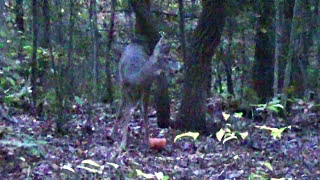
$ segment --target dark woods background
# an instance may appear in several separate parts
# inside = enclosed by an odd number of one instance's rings
[[[75,104],[87,105],[89,116],[93,104],[103,102],[115,105],[119,98],[117,64],[124,46],[133,40],[140,40],[149,55],[161,36],[159,32],[165,32],[172,42],[171,57],[179,62],[179,69],[174,76],[167,77],[163,75],[155,81],[153,102],[157,110],[158,124],[163,127],[169,127],[170,102],[174,101],[178,112],[175,125],[180,129],[206,131],[207,98],[219,97],[226,107],[251,109],[250,104],[266,103],[275,98],[281,99],[281,104],[287,107],[288,98],[292,100],[296,98],[312,100],[317,98],[319,91],[320,42],[319,37],[319,0],[299,1],[185,1],[173,1],[167,0],[153,1],[147,0],[103,1],[89,0],[91,1],[7,0],[1,2],[0,54],[1,58],[1,103],[9,107],[19,107],[42,119],[56,118],[57,131],[63,131],[62,125],[69,119]],[[9,109],[9,114],[15,111]]]
[[[158,167],[172,177],[179,179],[190,179],[192,173],[203,172],[192,177],[203,177],[207,175],[214,179],[233,179],[242,176],[248,177],[251,170],[260,167],[258,162],[262,159],[270,160],[273,166],[281,166],[270,171],[269,177],[314,177],[319,174],[318,168],[319,142],[320,96],[320,0],[142,0],[0,0],[0,171],[6,175],[17,173],[13,179],[26,179],[24,170],[31,168],[32,177],[41,177],[39,173],[45,176],[53,172],[59,172],[60,165],[70,162],[77,164],[90,157],[101,160],[112,157],[114,144],[107,142],[121,95],[119,80],[118,63],[124,49],[130,42],[138,42],[150,56],[163,33],[171,45],[170,54],[167,58],[177,62],[173,71],[161,74],[153,79],[150,101],[152,111],[148,117],[151,122],[153,117],[157,117],[155,123],[151,123],[151,134],[158,135],[162,132],[168,141],[168,148],[158,153],[140,153],[150,158],[148,162],[141,163],[139,157],[135,165],[122,164],[121,170],[105,171],[105,177],[115,176],[122,179],[139,165],[158,163],[154,166],[143,166],[143,168]],[[224,128],[228,122],[240,132],[249,130],[251,139],[244,141],[230,141],[230,147],[215,140],[215,133]],[[203,137],[198,144],[186,143],[171,143],[177,132],[185,132],[186,130],[213,136]],[[292,130],[280,143],[256,127],[264,125],[278,128],[292,126]],[[202,163],[186,162],[188,155],[196,152],[213,155],[214,162],[210,164],[208,160],[199,158]],[[172,159],[178,157],[184,162],[176,161],[165,167],[159,166],[159,158],[151,158],[159,154]],[[41,149],[31,138],[52,143]],[[130,134],[138,139],[140,134],[135,132],[136,121],[132,121]],[[116,164],[128,161],[120,161],[123,157],[113,156]],[[3,141],[7,136],[16,137],[15,141]],[[86,179],[88,173],[83,173],[77,179]],[[234,158],[235,152],[239,152],[240,162]],[[226,114],[231,114],[229,122],[225,121]],[[190,172],[186,173],[189,164],[193,164]],[[18,140],[24,141],[19,144],[9,144]],[[18,159],[18,153],[27,161]],[[234,172],[238,166],[243,171]],[[286,163],[291,164],[292,169],[288,168]],[[304,129],[308,134],[300,134]],[[26,153],[30,148],[33,153]],[[155,169],[147,169],[156,173]]]

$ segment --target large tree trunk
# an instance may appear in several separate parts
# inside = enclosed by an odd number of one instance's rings
[[[92,97],[92,102],[94,102],[96,101],[97,93],[97,73],[98,55],[98,41],[97,34],[98,36],[97,21],[97,5],[96,0],[91,0],[90,5],[90,15],[91,31],[92,45],[91,68],[92,72],[90,80],[91,80],[92,84],[91,83],[92,88],[90,93]]]
[[[8,28],[7,29],[7,24],[6,22],[4,13],[6,12],[5,9],[5,1],[0,1],[0,31],[2,35],[2,32],[7,32]],[[8,52],[7,51],[7,46],[8,48],[7,41],[7,37],[5,36],[0,35],[0,44],[3,45],[2,49],[2,53]]]
[[[223,53],[223,58],[225,69],[226,74],[227,78],[227,88],[228,92],[230,95],[234,95],[233,83],[232,78],[232,63],[233,65],[232,59],[231,48],[232,42],[233,28],[236,24],[232,18],[228,18],[226,25],[226,35],[227,45],[225,49],[222,48],[221,50]]]
[[[206,131],[205,116],[206,111],[207,85],[207,74],[211,65],[211,60],[215,50],[218,45],[219,44],[225,21],[224,1],[220,0],[215,1],[207,0],[203,0],[202,5],[203,9],[197,27],[194,32],[191,44],[190,54],[188,54],[185,63],[183,97],[179,111],[177,122],[179,127],[185,130]]]
[[[66,97],[71,100],[73,99],[73,95],[75,90],[74,87],[74,64],[73,60],[74,52],[73,46],[74,42],[73,43],[74,29],[74,21],[75,15],[74,8],[74,2],[73,0],[69,0],[69,23],[68,32],[67,59],[67,64],[65,70],[66,74],[65,79],[65,85],[67,93],[67,95]]]
[[[38,69],[37,62],[37,50],[38,46],[37,42],[38,34],[38,25],[37,27],[38,21],[38,10],[37,12],[38,7],[37,4],[38,6],[37,0],[32,0],[32,21],[33,39],[33,46],[31,64],[31,76],[32,94],[32,110],[34,114],[35,115],[36,115],[37,97],[38,96],[37,91],[37,81],[36,83],[38,76],[37,78],[38,72],[37,74]]]
[[[272,0],[268,1],[262,1],[258,3],[260,6],[257,7],[259,15],[257,22],[257,28],[255,43],[256,41],[255,57],[255,61],[253,67],[252,77],[253,79],[253,87],[257,93],[260,103],[265,103],[269,98],[273,96],[272,90],[273,84],[273,70],[274,62],[273,64],[274,54],[274,41],[273,39],[274,35],[273,24],[274,4]]]
[[[23,0],[16,0],[15,12],[16,18],[15,16],[15,21],[17,32],[18,37],[20,38],[22,37],[25,30],[24,23],[24,18],[23,4]],[[17,52],[18,59],[22,62],[23,60],[23,44],[22,39],[19,39],[18,51]]]
[[[112,103],[113,101],[113,86],[111,70],[111,63],[112,63],[110,54],[112,46],[114,31],[115,14],[116,0],[111,0],[111,16],[109,26],[110,26],[108,34],[107,50],[106,57],[106,63],[105,61],[106,69],[106,73],[107,91],[107,99],[106,97],[107,102]]]
[[[282,1],[276,0],[275,3],[276,14],[275,23],[275,53],[274,72],[274,76],[273,89],[274,97],[276,97],[278,95],[279,91],[278,80],[279,82],[279,63],[281,59],[282,55],[282,44],[281,40],[283,29],[282,30],[283,24],[283,5]]]
[[[64,119],[65,117],[63,113],[64,111],[63,99],[63,95],[61,94],[61,90],[59,81],[57,73],[57,71],[54,58],[52,45],[51,40],[51,29],[50,12],[50,8],[48,0],[44,0],[44,5],[43,10],[45,29],[46,36],[45,39],[45,43],[47,46],[49,50],[50,57],[51,67],[53,71],[54,80],[53,80],[55,95],[56,93],[56,99],[57,103],[56,108],[56,112],[57,116],[56,121],[57,132],[62,133],[63,133],[63,127],[62,127],[66,120]]]
[[[299,96],[297,97],[301,98],[305,97],[308,95],[309,89],[309,80],[307,74],[307,68],[309,65],[309,52],[312,45],[312,30],[313,32],[312,26],[313,26],[312,22],[311,5],[309,1],[303,1],[302,6],[302,17],[301,24],[304,28],[302,32],[300,33],[299,34],[302,48],[298,48],[301,50],[297,53],[298,59],[297,57],[296,70],[294,75],[294,79],[296,83],[295,92],[294,94]]]
[[[316,41],[317,47],[317,53],[316,57],[318,61],[319,67],[320,65],[320,33],[319,29],[316,33],[316,37],[317,37]],[[315,14],[316,20],[316,27],[319,27],[320,25],[320,9],[319,5],[320,7],[320,2],[319,2],[320,0],[318,0],[318,2],[316,4],[316,16]]]
[[[150,8],[151,8],[150,0],[130,0],[131,4],[136,16],[135,32],[137,37],[140,41],[144,41],[144,44],[142,44],[147,51],[148,51],[147,54],[151,55],[156,44],[160,38],[160,36],[158,33],[158,28],[155,26],[154,19],[152,16]]]
[[[183,12],[184,7],[183,0],[179,0],[178,3],[179,1],[179,13],[180,19],[179,23],[180,33],[180,38],[182,50],[182,55],[184,61],[186,57],[186,53],[185,36],[185,29],[184,14],[184,10]]]
[[[316,54],[316,58],[318,62],[318,77],[319,77],[320,77],[320,33],[319,29],[315,32],[314,32],[317,38],[315,41],[316,49],[317,49]],[[315,27],[320,27],[320,6],[319,8],[320,4],[320,0],[316,0],[318,1],[315,4],[316,10],[315,8],[315,13],[314,17],[315,21]],[[319,78],[318,79],[317,84],[319,88],[320,82],[320,78]]]
[[[285,71],[284,84],[283,90],[282,103],[284,107],[286,107],[288,94],[288,90],[290,82],[291,71],[292,67],[292,61],[294,57],[295,51],[296,53],[296,49],[297,43],[296,45],[296,40],[298,36],[298,32],[297,32],[299,20],[301,17],[301,8],[302,2],[299,0],[295,0],[295,3],[293,13],[293,17],[291,27],[290,39],[288,56],[287,57],[287,62]]]

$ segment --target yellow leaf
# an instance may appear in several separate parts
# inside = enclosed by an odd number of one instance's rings
[[[233,134],[231,134],[223,140],[223,144],[228,141],[232,139],[237,139],[237,137]]]
[[[161,172],[157,172],[159,173],[155,173],[155,175],[157,179],[158,180],[162,180],[164,178],[164,174]]]
[[[141,176],[147,179],[152,179],[156,176],[152,174],[147,174],[143,172],[140,170],[136,169],[137,175],[137,176]]]
[[[248,132],[243,132],[245,133],[239,133],[242,139],[244,139],[248,136]]]
[[[225,120],[227,121],[229,118],[230,116],[231,115],[224,112],[222,112],[222,114]]]
[[[220,129],[216,134],[216,136],[219,142],[221,142],[222,139],[225,133],[226,132],[222,129]]]
[[[273,169],[272,165],[268,162],[264,162],[263,164],[270,170],[273,171]]]
[[[76,172],[70,167],[72,166],[67,165],[64,165],[64,166],[60,168],[63,169],[73,172],[74,173]]]
[[[280,139],[282,135],[282,132],[286,129],[288,128],[291,129],[291,126],[286,127],[278,129],[279,128],[274,128],[268,127],[264,125],[262,126],[254,126],[260,129],[263,129],[271,131],[271,136],[275,139],[279,138]]]
[[[186,132],[188,133],[184,133],[176,136],[174,140],[175,143],[178,139],[179,139],[183,137],[192,137],[195,141],[199,135],[199,133],[195,132]]]
[[[81,162],[83,164],[88,164],[96,167],[100,167],[100,165],[92,160],[90,159],[88,159]]]
[[[105,163],[112,166],[116,169],[118,169],[119,165],[118,165],[114,163],[107,162]]]
[[[99,173],[99,170],[86,167],[84,166],[79,166],[81,165],[77,166],[77,168],[84,169],[92,173]]]

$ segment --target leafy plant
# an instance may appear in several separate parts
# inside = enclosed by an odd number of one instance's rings
[[[248,132],[242,132],[242,133],[238,131],[233,131],[229,128],[228,127],[224,129],[222,127],[216,134],[216,136],[219,142],[220,140],[220,143],[223,138],[223,144],[228,141],[234,139],[238,139],[238,136],[242,138],[243,139],[244,139],[248,136]],[[230,126],[230,124],[227,124],[227,126]]]
[[[262,126],[254,126],[260,129],[269,130],[271,132],[271,136],[275,139],[280,139],[284,130],[288,128],[289,129],[291,129],[291,126],[280,128],[274,128],[268,127],[264,125]]]
[[[2,140],[0,140],[0,145],[10,146],[14,146],[18,148],[26,148],[26,150],[34,156],[39,157],[40,157],[40,155],[44,153],[39,147],[40,145],[44,145],[48,143],[46,141],[38,140],[37,140],[30,136],[26,134],[22,134],[18,136],[20,137],[18,138],[22,138],[22,140],[18,139],[13,139],[13,137],[5,136],[7,137]]]
[[[266,110],[272,112],[279,113],[281,109],[284,109],[283,105],[282,105],[280,100],[277,98],[273,98],[272,101],[269,102],[265,104],[260,104],[254,105],[252,106],[257,106],[258,108],[256,109],[260,111],[264,111]]]

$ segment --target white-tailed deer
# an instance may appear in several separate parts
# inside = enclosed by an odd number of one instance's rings
[[[130,121],[133,110],[135,109],[139,101],[142,100],[143,104],[143,124],[145,131],[145,138],[146,144],[148,141],[148,111],[149,95],[151,86],[154,79],[161,71],[168,71],[169,68],[165,58],[161,58],[163,55],[168,54],[169,50],[168,45],[162,37],[159,41],[155,47],[152,55],[148,56],[141,45],[134,43],[129,44],[125,49],[121,57],[119,64],[119,70],[120,82],[122,98],[118,110],[116,119],[111,134],[113,136],[117,135],[118,125],[118,120],[121,113],[124,108],[124,116],[123,116],[125,120],[123,126],[122,133],[121,149],[126,149],[127,141],[128,125]]]

